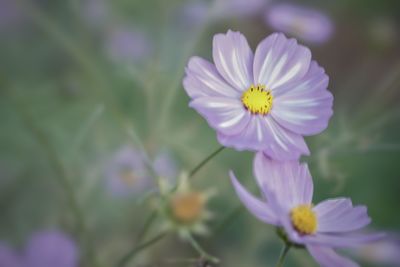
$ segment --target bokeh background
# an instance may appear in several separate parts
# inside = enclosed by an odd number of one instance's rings
[[[271,17],[282,1],[232,0],[193,1],[173,0],[0,0],[0,245],[0,261],[10,249],[16,258],[22,258],[32,246],[31,237],[46,230],[61,233],[72,244],[57,246],[57,241],[44,244],[36,242],[35,254],[74,255],[64,267],[86,267],[113,266],[134,247],[145,220],[154,208],[154,188],[147,181],[152,175],[140,160],[143,156],[173,182],[182,170],[189,170],[218,147],[215,133],[197,113],[188,107],[189,99],[181,86],[185,66],[190,56],[199,55],[211,61],[212,35],[229,29],[241,31],[254,49],[258,42],[274,31],[283,31],[311,49],[313,56],[330,76],[329,88],[335,97],[334,114],[327,130],[322,134],[307,138],[312,154],[303,160],[309,162],[315,185],[315,202],[329,197],[348,196],[356,203],[368,205],[373,228],[388,231],[392,237],[400,230],[399,196],[400,184],[400,2],[396,0],[380,0],[295,1],[297,8],[311,8],[317,15],[310,21],[293,11],[277,16],[290,18],[283,25],[271,23]],[[233,169],[244,184],[257,193],[252,174],[252,153],[225,149],[197,174],[191,185],[197,190],[215,189],[218,193],[209,201],[207,208],[214,216],[207,224],[211,235],[197,238],[207,251],[221,259],[223,266],[275,266],[281,245],[274,228],[258,221],[246,211],[236,210],[240,204],[228,179],[228,170]],[[190,245],[172,233],[142,253],[126,266],[195,266],[196,253]],[[310,256],[303,250],[292,250],[286,266],[317,266]],[[385,266],[382,262],[373,263],[365,255],[372,255],[379,250],[371,249],[367,252],[346,251],[364,266]],[[121,164],[131,166],[142,180],[115,171]],[[322,31],[323,39],[307,38],[307,31]],[[163,219],[162,215],[149,231],[149,236],[156,234]],[[10,263],[0,262],[0,267],[15,267]],[[400,245],[389,255],[386,259],[400,251]],[[26,267],[48,267],[57,265],[32,265]],[[399,260],[387,266],[400,266]]]

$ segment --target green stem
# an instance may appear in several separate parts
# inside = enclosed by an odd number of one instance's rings
[[[139,243],[144,239],[147,233],[151,227],[155,220],[158,214],[157,211],[152,211],[152,212],[148,217],[145,222],[140,232],[137,237],[136,242]]]
[[[130,261],[134,259],[134,258],[138,253],[151,246],[155,244],[166,236],[167,232],[162,232],[162,233],[143,243],[134,248],[123,257],[121,259],[117,264],[116,266],[119,267],[123,267],[127,265]]]
[[[278,261],[276,265],[276,267],[283,267],[284,261],[289,250],[290,250],[291,246],[291,244],[289,243],[285,243],[284,247],[283,247]]]
[[[202,258],[212,263],[217,264],[219,263],[219,259],[207,253],[193,237],[190,233],[187,236],[189,241],[194,249],[199,253]]]
[[[189,178],[193,177],[205,164],[222,151],[226,147],[222,146],[215,151],[198,164],[189,174]]]
[[[58,181],[63,189],[64,189],[67,201],[76,221],[76,231],[86,250],[86,255],[89,266],[99,266],[94,250],[93,244],[90,239],[90,236],[85,219],[84,214],[80,207],[72,184],[68,176],[67,170],[66,170],[62,161],[59,157],[46,134],[34,124],[33,119],[29,116],[29,111],[25,110],[24,106],[15,101],[14,103],[17,111],[26,127],[31,133],[33,137],[42,148],[49,162],[55,173],[55,177]]]
[[[230,222],[234,221],[235,217],[236,218],[245,210],[243,206],[242,205],[238,205],[238,206],[233,208],[222,220],[214,229],[213,232],[213,236],[214,238],[220,234],[222,232],[229,226]]]

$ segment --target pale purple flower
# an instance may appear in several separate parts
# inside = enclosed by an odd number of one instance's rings
[[[322,43],[327,41],[332,36],[333,30],[333,24],[330,18],[325,14],[318,10],[297,5],[291,4],[278,4],[271,7],[266,11],[265,20],[267,24],[271,26],[274,30],[283,32],[311,43]]]
[[[149,166],[146,165],[146,158],[142,151],[128,146],[126,146],[118,150],[107,165],[106,174],[106,180],[108,191],[115,196],[127,196],[140,194],[155,188],[154,178],[149,170]],[[177,166],[171,155],[166,151],[162,151],[156,155],[155,160],[151,163],[158,176],[167,180],[172,183],[175,181],[177,174]]]
[[[0,242],[0,267],[23,267],[22,265],[21,256],[6,244],[2,242]]]
[[[372,221],[367,214],[367,208],[363,206],[354,206],[349,198],[328,199],[314,206],[312,202],[313,192],[313,182],[307,166],[296,161],[278,162],[265,157],[262,153],[257,153],[254,162],[254,173],[258,185],[262,193],[261,199],[256,198],[241,185],[232,172],[230,174],[232,182],[239,197],[250,212],[261,221],[283,228],[290,242],[297,244],[304,245],[317,262],[323,267],[354,267],[359,265],[336,253],[335,249],[354,247],[382,238],[382,234],[367,234],[359,232]]]
[[[78,267],[78,250],[76,244],[69,236],[62,232],[54,230],[49,230],[47,231],[43,231],[36,233],[32,236],[27,244],[24,257],[25,265],[27,267]]]
[[[396,267],[400,266],[400,235],[397,233],[388,233],[386,238],[374,243],[369,244],[365,246],[358,248],[354,251],[355,256],[356,256],[361,260],[365,262],[377,264],[377,266],[391,266]]]
[[[327,89],[328,83],[328,78],[323,69],[316,62],[311,60],[311,53],[309,49],[299,44],[293,39],[288,39],[282,34],[273,34],[264,39],[258,46],[254,55],[247,42],[246,38],[238,32],[228,31],[227,34],[218,34],[214,36],[213,45],[213,54],[214,64],[198,57],[192,57],[188,64],[183,84],[187,93],[191,98],[190,106],[200,113],[217,132],[217,138],[222,145],[240,150],[264,151],[266,155],[278,160],[298,159],[302,154],[308,155],[309,151],[302,135],[313,135],[321,132],[325,129],[332,114],[332,105],[333,97]]]
[[[39,232],[32,235],[25,246],[23,253],[19,253],[4,243],[0,243],[0,267],[78,267],[78,263],[79,255],[76,243],[66,234],[60,231],[54,230],[47,230]]]
[[[129,29],[125,27],[118,27],[111,30],[108,35],[105,46],[106,46],[106,50],[112,60],[119,63],[134,63],[142,60],[149,56],[151,51],[151,45],[145,34],[138,30],[133,29]]]
[[[21,25],[23,21],[25,21],[27,17],[19,6],[16,0],[0,0],[0,31],[12,32],[17,27]]]

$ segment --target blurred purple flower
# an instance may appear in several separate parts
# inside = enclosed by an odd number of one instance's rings
[[[365,262],[376,264],[379,266],[385,265],[386,266],[391,266],[396,267],[400,266],[400,235],[396,233],[388,233],[387,238],[375,243],[369,244],[365,246],[355,249],[355,255],[359,258]]]
[[[69,236],[62,232],[54,230],[49,230],[36,233],[32,236],[27,244],[25,252],[25,263],[26,267],[78,267],[78,250],[76,244]]]
[[[6,244],[2,242],[0,242],[0,267],[23,267],[22,265],[21,256],[19,255],[11,248]]]
[[[317,10],[292,4],[278,4],[269,8],[266,13],[265,18],[266,23],[270,25],[274,30],[283,32],[311,43],[323,43],[330,39],[333,32],[333,24],[330,18],[323,13]]]
[[[309,151],[303,136],[313,135],[321,132],[325,129],[332,114],[332,105],[333,97],[327,89],[328,83],[328,78],[323,69],[316,62],[311,60],[311,53],[309,49],[297,44],[296,40],[287,38],[282,34],[273,34],[264,39],[258,46],[254,55],[244,36],[238,32],[227,31],[227,34],[218,34],[214,36],[213,45],[213,57],[215,65],[199,57],[190,58],[183,83],[186,92],[192,99],[189,105],[205,118],[210,126],[216,129],[218,140],[222,145],[240,150],[262,151],[270,157],[279,160],[297,159],[303,154],[309,155]]]
[[[108,35],[105,46],[106,46],[106,50],[112,60],[116,62],[123,63],[134,63],[142,60],[146,58],[150,55],[151,51],[151,45],[148,39],[142,32],[134,30],[120,27],[122,28],[114,28]]]
[[[27,243],[23,254],[16,253],[16,252],[5,244],[0,242],[0,267],[78,267],[78,249],[74,241],[67,235],[61,231],[53,230],[48,230],[34,233]]]
[[[20,8],[15,0],[0,0],[0,31],[8,31],[10,32],[16,29],[14,28],[17,27],[26,19],[26,17],[23,12]]]
[[[232,172],[230,174],[235,190],[242,202],[253,215],[263,222],[283,228],[290,242],[305,246],[310,253],[321,266],[328,267],[356,267],[358,264],[336,253],[334,249],[341,248],[356,247],[382,238],[383,234],[378,233],[372,234],[364,234],[359,231],[371,222],[365,206],[354,206],[349,198],[328,199],[314,206],[312,202],[313,194],[313,182],[307,166],[296,161],[280,162],[274,161],[266,157],[261,153],[257,153],[254,162],[254,173],[258,185],[262,193],[262,198],[258,199],[251,194],[241,185]]]
[[[83,13],[84,17],[83,19],[91,26],[95,27],[99,27],[99,25],[104,25],[108,18],[109,12],[110,12],[108,7],[104,0],[85,0],[83,3]]]
[[[131,147],[127,146],[119,150],[113,157],[107,166],[106,174],[108,191],[115,196],[125,196],[143,193],[152,189],[155,188],[154,179],[150,174],[145,162],[144,156],[142,152]],[[177,174],[177,171],[175,163],[171,156],[168,152],[164,151],[157,155],[153,164],[153,167],[159,176],[173,182]]]

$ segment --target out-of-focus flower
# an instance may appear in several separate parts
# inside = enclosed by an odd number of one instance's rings
[[[150,190],[155,187],[154,177],[152,177],[146,165],[144,154],[140,151],[129,146],[126,146],[117,151],[113,157],[107,165],[106,174],[107,187],[110,193],[116,196],[128,196],[143,193]],[[171,155],[165,151],[161,151],[156,157],[153,163],[153,167],[159,177],[168,180],[171,184],[176,180],[177,172],[176,164]]]
[[[272,27],[275,31],[280,31],[311,43],[323,43],[329,40],[333,32],[333,24],[330,18],[325,14],[317,10],[292,4],[278,4],[271,7],[266,11],[265,19],[266,23]]]
[[[125,27],[116,27],[111,30],[106,38],[105,48],[108,54],[112,60],[118,63],[132,64],[142,60],[146,58],[150,55],[152,49],[149,41],[143,32]]]
[[[273,34],[264,39],[258,46],[254,56],[244,36],[238,32],[227,31],[227,34],[218,34],[214,36],[213,47],[213,57],[215,65],[199,57],[190,58],[183,83],[186,92],[192,99],[189,105],[205,118],[210,126],[216,129],[219,142],[225,146],[241,150],[263,151],[267,155],[278,160],[298,159],[302,154],[310,154],[302,135],[313,135],[321,132],[325,129],[332,114],[332,107],[333,97],[327,89],[328,83],[328,78],[323,69],[316,62],[311,60],[311,53],[309,49],[297,44],[296,40],[287,38],[282,34]]]
[[[104,25],[104,23],[108,20],[108,16],[110,12],[109,8],[104,0],[86,0],[84,1],[83,2],[83,13],[84,17],[83,18],[90,26],[94,27],[98,27]]]
[[[26,244],[24,253],[18,253],[16,252],[5,244],[0,244],[0,266],[5,267],[78,267],[78,260],[79,258],[77,246],[71,238],[63,232],[55,230],[48,230],[34,233]]]
[[[313,207],[312,203],[313,191],[313,182],[307,166],[296,161],[282,162],[276,162],[266,157],[261,153],[257,153],[254,163],[254,172],[258,185],[261,189],[263,198],[259,199],[250,194],[238,181],[232,172],[230,174],[232,182],[239,197],[243,203],[252,214],[263,222],[274,225],[283,229],[289,242],[299,245],[305,246],[310,253],[321,266],[328,267],[338,266],[345,267],[354,267],[358,265],[352,261],[336,253],[334,249],[339,248],[356,247],[379,239],[383,237],[381,233],[368,234],[358,232],[371,222],[365,206],[354,206],[349,198],[328,199]]]
[[[13,0],[0,0],[0,31],[4,31],[11,32],[16,29],[14,28],[20,26],[23,21],[27,18],[21,9],[18,5],[17,1]]]
[[[69,236],[62,232],[53,230],[49,231],[44,231],[36,233],[31,237],[27,245],[25,253],[25,265],[31,267],[78,267],[78,250],[76,244]]]
[[[6,244],[2,242],[0,242],[0,267],[23,267],[22,265],[21,256],[15,252],[15,251]]]
[[[400,266],[400,237],[398,233],[388,233],[388,236],[384,239],[378,242],[374,243],[358,248],[354,252],[355,256],[361,260],[365,262],[376,264],[379,266],[385,265],[386,266],[391,266],[396,267]]]
[[[185,239],[189,233],[200,234],[207,234],[208,232],[205,222],[212,218],[212,214],[207,210],[207,202],[213,195],[215,191],[211,189],[203,192],[192,189],[190,185],[186,174],[181,174],[176,190],[171,190],[171,186],[166,183],[161,184],[162,196],[159,205],[160,211],[166,219],[162,227],[167,230],[174,230],[178,232],[179,236]]]

